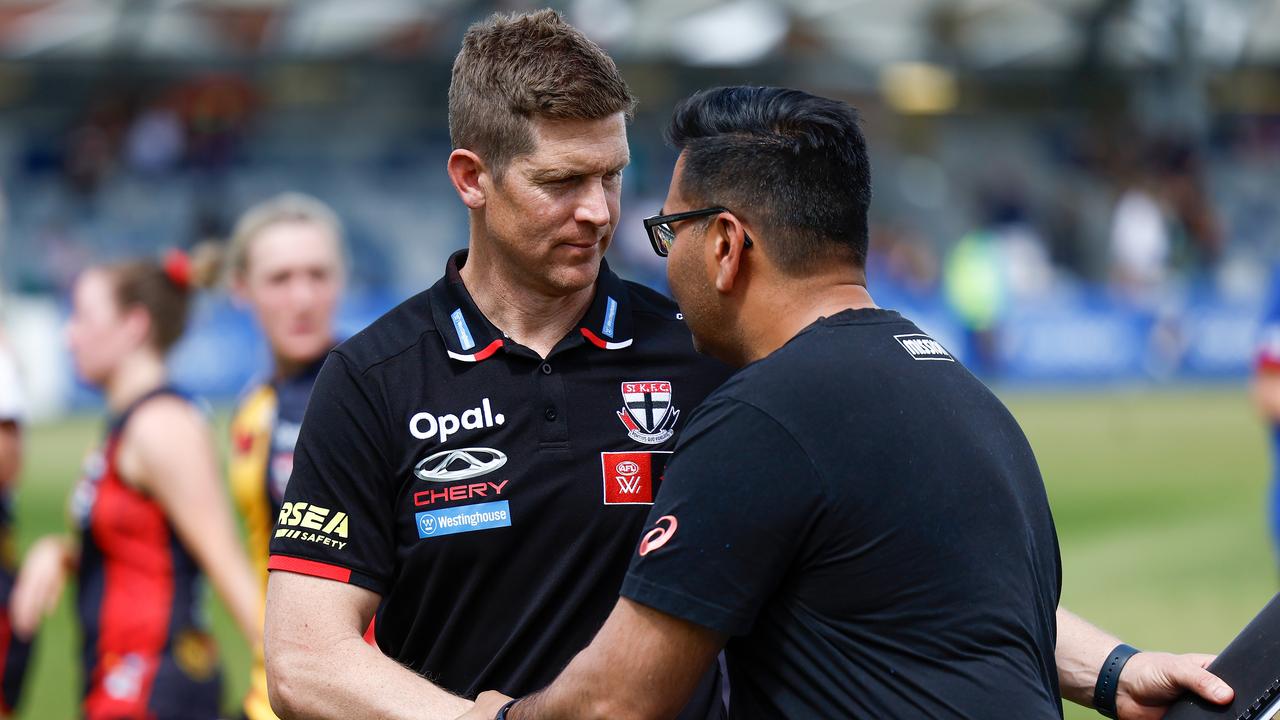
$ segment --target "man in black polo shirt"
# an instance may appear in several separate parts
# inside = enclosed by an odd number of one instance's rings
[[[444,278],[335,349],[316,380],[296,450],[294,468],[271,546],[265,652],[272,705],[284,717],[454,718],[472,706],[467,698],[490,686],[521,694],[545,685],[590,638],[614,604],[630,555],[687,414],[728,375],[726,367],[697,355],[673,302],[612,274],[602,258],[616,227],[622,170],[629,160],[624,121],[634,102],[610,59],[555,13],[493,18],[469,30],[450,87],[451,179],[471,214],[470,250],[451,257]],[[717,717],[720,702],[712,681],[687,711],[690,718]],[[360,640],[374,613],[378,652]]]
[[[870,171],[855,112],[843,103],[779,88],[722,88],[695,95],[677,108],[669,133],[680,153],[663,214],[645,221],[657,254],[670,255],[668,278],[700,349],[742,369],[695,411],[685,428],[621,590],[622,598],[598,636],[547,690],[517,702],[485,693],[469,717],[498,718],[671,718],[723,646],[727,652],[732,718],[1061,718],[1060,690],[1074,699],[1098,684],[1099,706],[1135,719],[1156,717],[1184,686],[1208,693],[1227,688],[1200,667],[1207,659],[1142,653],[1130,673],[1119,674],[1130,655],[1108,636],[1058,608],[1061,573],[1054,526],[1036,461],[1016,421],[996,398],[939,344],[896,312],[876,308],[865,286]]]

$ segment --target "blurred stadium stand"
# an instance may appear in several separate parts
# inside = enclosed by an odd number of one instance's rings
[[[879,304],[907,312],[986,377],[1003,382],[1052,383],[1239,379],[1246,374],[1272,262],[1280,248],[1280,2],[1235,0],[735,0],[573,0],[551,3],[613,53],[642,103],[631,130],[633,162],[625,180],[624,215],[610,258],[632,278],[663,287],[663,267],[649,252],[638,220],[660,206],[673,156],[661,141],[662,125],[676,100],[701,86],[738,83],[789,85],[847,99],[862,110],[876,170],[870,286]],[[345,220],[353,251],[353,279],[343,325],[351,331],[436,278],[448,253],[466,242],[466,217],[442,170],[449,146],[445,110],[450,63],[466,25],[494,10],[531,9],[534,3],[435,0],[0,0],[0,187],[6,203],[0,265],[10,324],[46,414],[92,401],[72,385],[55,326],[72,276],[88,262],[142,254],[223,236],[242,208],[272,193],[299,189],[331,202]],[[217,399],[233,395],[266,360],[249,319],[224,299],[208,298],[173,362],[188,386]]]

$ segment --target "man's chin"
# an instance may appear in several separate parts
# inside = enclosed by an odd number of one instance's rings
[[[720,361],[732,367],[740,367],[743,363],[728,346],[714,344],[710,339],[695,332],[690,327],[693,347],[698,353]]]
[[[604,255],[605,243],[597,243],[589,245],[566,244],[556,245],[553,250],[556,262],[577,263],[598,262]]]
[[[601,265],[602,256],[598,253],[590,256],[576,257],[568,263],[562,260],[556,261],[544,278],[549,284],[565,294],[570,294],[584,290],[593,286],[598,278]]]

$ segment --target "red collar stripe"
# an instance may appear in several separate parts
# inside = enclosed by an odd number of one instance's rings
[[[451,351],[447,351],[449,356],[453,359],[466,362],[479,362],[484,360],[493,355],[497,350],[503,346],[503,339],[500,338],[495,340],[486,347],[478,352],[473,354],[462,354]]]
[[[632,345],[633,339],[628,339],[621,342],[610,342],[601,338],[587,328],[581,326],[580,331],[585,338],[592,344],[602,349],[611,350],[623,349]]]

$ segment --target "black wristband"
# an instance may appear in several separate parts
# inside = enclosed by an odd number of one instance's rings
[[[507,714],[510,708],[514,706],[519,700],[518,698],[509,701],[502,706],[495,715],[494,720],[507,720]]]
[[[1133,647],[1123,643],[1114,648],[1100,670],[1095,687],[1093,698],[1093,706],[1100,714],[1113,719],[1117,717],[1116,698],[1120,673],[1130,658],[1141,651]]]

